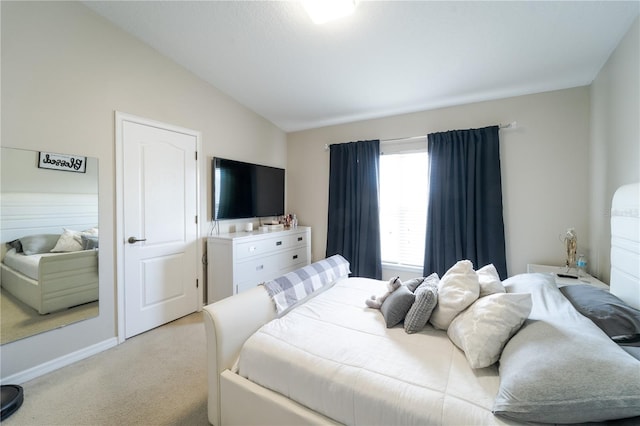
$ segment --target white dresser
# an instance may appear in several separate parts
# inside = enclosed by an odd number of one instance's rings
[[[267,280],[272,279],[311,263],[311,227],[301,227],[268,232],[255,231],[251,232],[239,232],[209,236],[207,242],[208,278],[207,289],[207,301],[211,303],[251,288]]]

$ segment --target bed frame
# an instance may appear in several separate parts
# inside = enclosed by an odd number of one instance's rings
[[[46,314],[90,302],[98,300],[98,252],[94,250],[84,250],[86,251],[73,252],[41,257],[38,270],[38,280],[33,279],[3,264],[0,265],[0,280],[2,288],[24,303],[35,309],[41,314]]]
[[[244,342],[264,324],[276,317],[274,305],[262,286],[249,290],[204,307],[204,321],[207,338],[208,386],[208,420],[214,426],[229,425],[336,424],[336,422],[277,393],[262,387],[236,374],[232,371]],[[611,292],[633,306],[637,306],[640,302],[640,183],[622,187],[617,191],[612,204],[612,259]]]
[[[0,270],[2,287],[21,301],[43,314],[98,300],[98,263],[99,253],[95,249],[77,252],[64,253],[54,256],[42,256],[39,265],[39,278],[35,280],[2,264]],[[91,228],[98,224],[98,194],[3,192],[0,202],[0,241],[6,242],[29,235],[40,234],[62,234],[64,227],[79,230]],[[2,243],[0,259],[4,259],[6,245]]]

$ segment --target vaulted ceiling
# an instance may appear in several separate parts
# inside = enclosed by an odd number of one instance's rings
[[[86,1],[87,6],[287,132],[460,104],[580,86],[589,85],[639,14],[640,2],[636,1],[513,1],[509,2],[459,1],[360,1],[354,14],[344,19],[320,25],[313,24],[298,1]]]

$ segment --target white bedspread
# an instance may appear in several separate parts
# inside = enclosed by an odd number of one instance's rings
[[[435,330],[429,324],[421,333],[407,334],[401,325],[387,330],[381,312],[365,307],[365,299],[374,294],[384,294],[386,282],[359,278],[351,278],[337,282],[334,287],[282,317],[265,325],[246,342],[238,363],[238,373],[252,381],[282,394],[324,415],[344,424],[359,425],[492,424],[509,424],[506,420],[493,416],[491,408],[500,383],[496,366],[473,371],[469,366],[463,353],[451,343],[445,332]]]
[[[7,266],[35,280],[38,280],[39,263],[42,256],[55,256],[60,254],[58,253],[51,253],[28,255],[28,256],[21,253],[16,253],[15,249],[10,249],[6,254],[3,263]]]

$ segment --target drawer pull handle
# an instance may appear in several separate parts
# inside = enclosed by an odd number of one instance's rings
[[[278,246],[282,245],[282,241],[277,241],[276,244],[276,246]]]
[[[264,265],[258,265],[256,268],[257,272],[259,270],[262,270],[264,267]]]
[[[299,237],[298,236],[297,241],[302,241],[303,239],[303,237]]]
[[[249,246],[249,251],[252,252],[256,250],[256,246],[251,246],[250,248]]]
[[[298,255],[295,255],[292,257],[294,260],[298,258]]]

